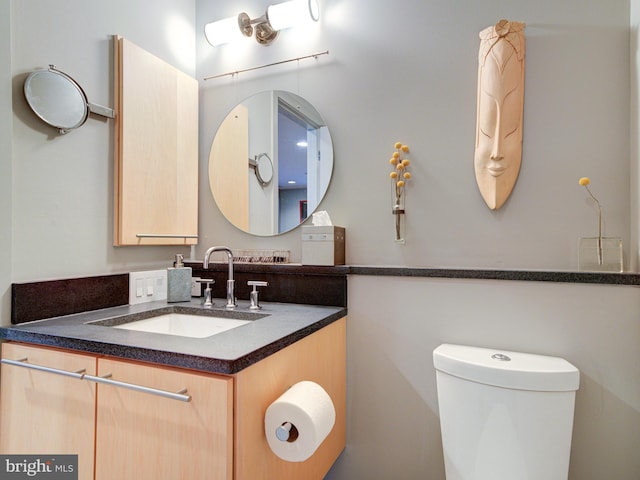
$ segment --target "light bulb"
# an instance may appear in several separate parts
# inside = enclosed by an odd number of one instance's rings
[[[274,5],[270,5],[267,9],[267,19],[274,30],[280,30],[301,24],[312,20],[317,22],[319,18],[319,6],[317,0],[292,0],[290,1]]]
[[[206,24],[204,30],[207,41],[213,46],[217,46],[226,43],[228,43],[239,38],[244,38],[244,37],[238,23],[238,17],[234,16],[229,18]]]

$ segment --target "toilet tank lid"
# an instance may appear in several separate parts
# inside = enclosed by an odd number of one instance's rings
[[[436,348],[433,353],[434,369],[454,376],[484,384],[513,389],[537,391],[576,391],[579,386],[579,372],[577,368],[563,358],[461,345],[443,344]]]

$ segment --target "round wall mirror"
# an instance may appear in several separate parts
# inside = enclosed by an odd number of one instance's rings
[[[209,157],[209,181],[214,200],[225,217],[238,228],[248,233],[261,236],[277,235],[295,228],[316,210],[327,191],[333,170],[333,146],[328,128],[320,115],[312,105],[300,96],[284,91],[266,91],[249,97],[233,108],[220,125],[212,144]]]

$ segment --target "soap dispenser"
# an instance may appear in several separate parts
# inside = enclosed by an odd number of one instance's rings
[[[192,267],[185,267],[183,261],[185,257],[181,254],[176,254],[174,266],[173,268],[168,268],[167,275],[167,301],[171,303],[180,302],[186,302],[191,300],[191,291]]]

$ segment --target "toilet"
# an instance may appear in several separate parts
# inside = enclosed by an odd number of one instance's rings
[[[436,375],[439,410],[446,477],[447,480],[566,480],[568,475],[575,397],[579,384],[579,370],[562,358],[443,343],[433,351],[433,359]]]

